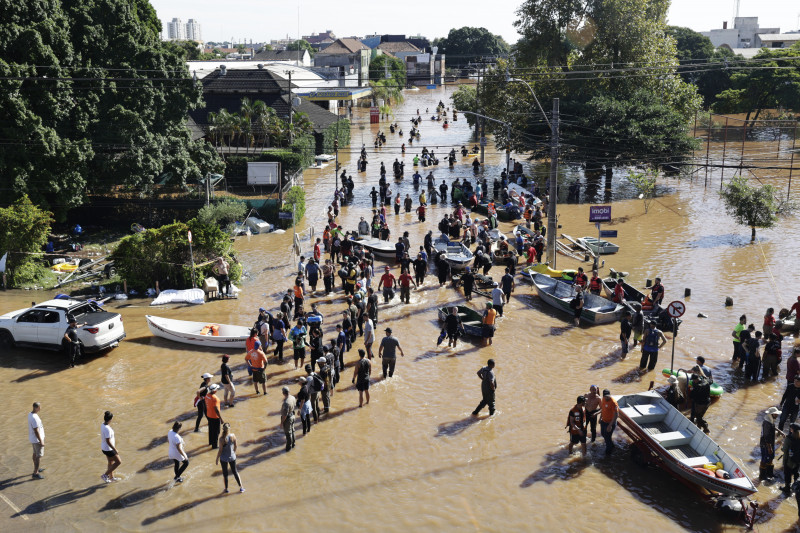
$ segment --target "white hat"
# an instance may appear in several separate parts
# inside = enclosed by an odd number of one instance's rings
[[[323,357],[319,357],[317,361],[318,364],[324,364],[326,363],[326,359]]]
[[[678,383],[678,379],[674,376],[669,376],[667,380],[670,384]]]
[[[208,388],[209,392],[213,392],[219,389],[221,387],[217,384],[211,384]]]
[[[776,407],[775,408],[774,406],[767,409],[765,414],[770,415],[777,415],[775,416],[781,415],[782,412]]]
[[[208,378],[212,378],[213,376],[213,375],[209,373],[205,373],[200,377],[204,379]]]

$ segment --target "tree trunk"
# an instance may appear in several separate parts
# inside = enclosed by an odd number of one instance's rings
[[[755,226],[751,226],[751,242],[754,242],[756,238],[756,228]]]

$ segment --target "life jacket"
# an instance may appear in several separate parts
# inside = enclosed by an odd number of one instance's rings
[[[601,288],[601,281],[599,277],[592,277],[590,281],[590,290],[595,290],[599,291]]]
[[[647,349],[647,351],[658,351],[658,346],[659,330],[655,328],[650,329],[645,338],[643,344],[643,349]]]
[[[575,277],[575,284],[576,284],[582,287],[585,287],[587,283],[587,277],[585,273],[577,273]]]
[[[653,309],[653,302],[650,297],[651,296],[645,296],[645,298],[643,302],[642,303],[642,310],[649,310]]]

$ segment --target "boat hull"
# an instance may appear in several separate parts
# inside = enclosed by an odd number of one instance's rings
[[[549,305],[574,316],[574,311],[569,304],[574,297],[574,286],[541,273],[534,273],[532,279],[540,298]],[[605,324],[615,322],[621,317],[624,307],[592,294],[584,292],[584,308],[581,314],[581,319],[593,325]]]
[[[468,323],[478,321],[482,322],[482,315],[476,311],[466,306],[458,306],[458,312],[461,319],[464,330],[467,335],[475,337],[483,337],[482,323],[477,325]],[[440,322],[444,322],[445,319],[451,308],[446,306],[438,309],[438,315]]]
[[[150,330],[155,336],[180,343],[201,346],[223,350],[246,348],[246,341],[249,335],[249,328],[222,324],[181,321],[146,315],[147,324]],[[218,325],[220,333],[218,336],[202,335],[200,330],[209,325]]]

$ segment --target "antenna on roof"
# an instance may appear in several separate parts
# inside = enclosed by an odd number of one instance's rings
[[[735,25],[735,19],[739,17],[740,0],[734,0],[734,27]]]

